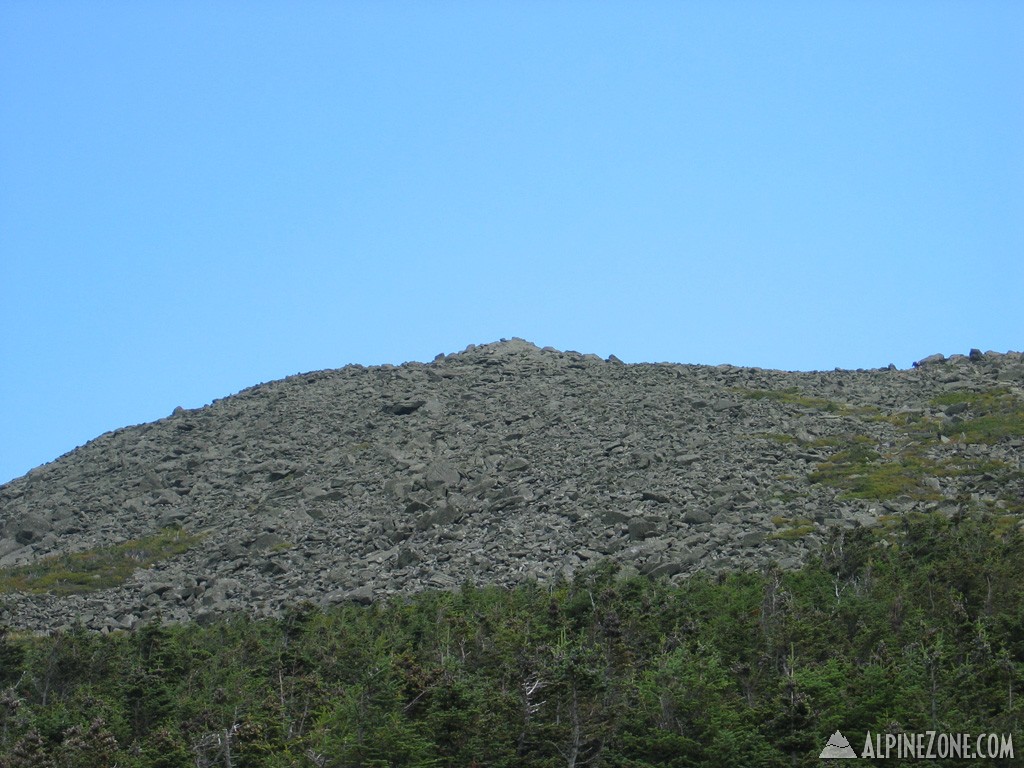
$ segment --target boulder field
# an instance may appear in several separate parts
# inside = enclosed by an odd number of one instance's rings
[[[126,629],[144,621],[206,621],[234,611],[273,616],[299,601],[328,605],[473,583],[551,582],[607,558],[642,573],[679,580],[701,571],[771,567],[798,568],[839,529],[894,526],[903,515],[985,513],[1016,521],[1024,509],[1023,435],[1016,425],[1024,398],[1024,357],[1020,352],[930,356],[909,369],[788,372],[725,365],[637,364],[547,348],[516,339],[477,346],[424,363],[324,370],[264,383],[195,410],[177,409],[164,420],[112,431],[0,488],[0,576],[53,567],[58,555],[87,555],[179,527],[194,537],[188,549],[135,569],[121,585],[95,590],[11,590],[0,594],[0,623],[41,632],[78,623],[99,631]]]

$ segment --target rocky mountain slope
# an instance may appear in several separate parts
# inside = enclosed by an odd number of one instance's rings
[[[1010,527],[1024,514],[1024,355],[987,353],[927,358],[913,368],[797,373],[728,366],[623,363],[513,340],[473,347],[431,362],[322,371],[262,384],[193,411],[178,409],[166,419],[109,433],[0,488],[0,622],[41,631],[78,622],[105,632],[152,619],[203,621],[234,610],[273,615],[301,600],[327,604],[458,585],[465,581],[510,584],[526,579],[550,581],[608,557],[651,575],[679,579],[701,570],[800,565],[838,527],[875,526],[881,534],[907,514],[988,514]],[[115,565],[127,577],[106,581]]]

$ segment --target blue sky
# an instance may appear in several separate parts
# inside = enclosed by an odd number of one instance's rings
[[[801,370],[908,365],[929,353],[1024,349],[1024,5],[1019,2],[216,2],[8,2],[0,15],[0,483],[109,430],[155,419],[293,372],[420,359],[505,337],[637,361],[723,363]]]

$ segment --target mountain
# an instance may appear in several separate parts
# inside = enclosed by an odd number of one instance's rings
[[[318,371],[256,386],[196,410],[177,409],[166,419],[110,432],[0,488],[0,623],[44,631],[80,622],[106,632],[154,619],[204,622],[233,611],[275,616],[292,603],[367,603],[389,595],[456,587],[466,581],[507,585],[529,580],[551,582],[608,558],[640,573],[682,581],[694,572],[800,566],[838,531],[871,525],[882,535],[910,514],[984,512],[1013,527],[1024,512],[1024,355],[1016,352],[927,357],[911,369],[787,372],[725,365],[637,364],[537,346],[518,339],[477,346],[427,362]]]

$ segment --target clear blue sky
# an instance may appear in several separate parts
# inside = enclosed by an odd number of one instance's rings
[[[635,360],[810,369],[906,366],[929,353],[1024,349],[1024,2],[538,2],[5,2],[0,5],[0,482],[10,479],[106,431],[163,417],[176,406],[197,407],[259,382],[326,367],[420,360],[503,337]]]

